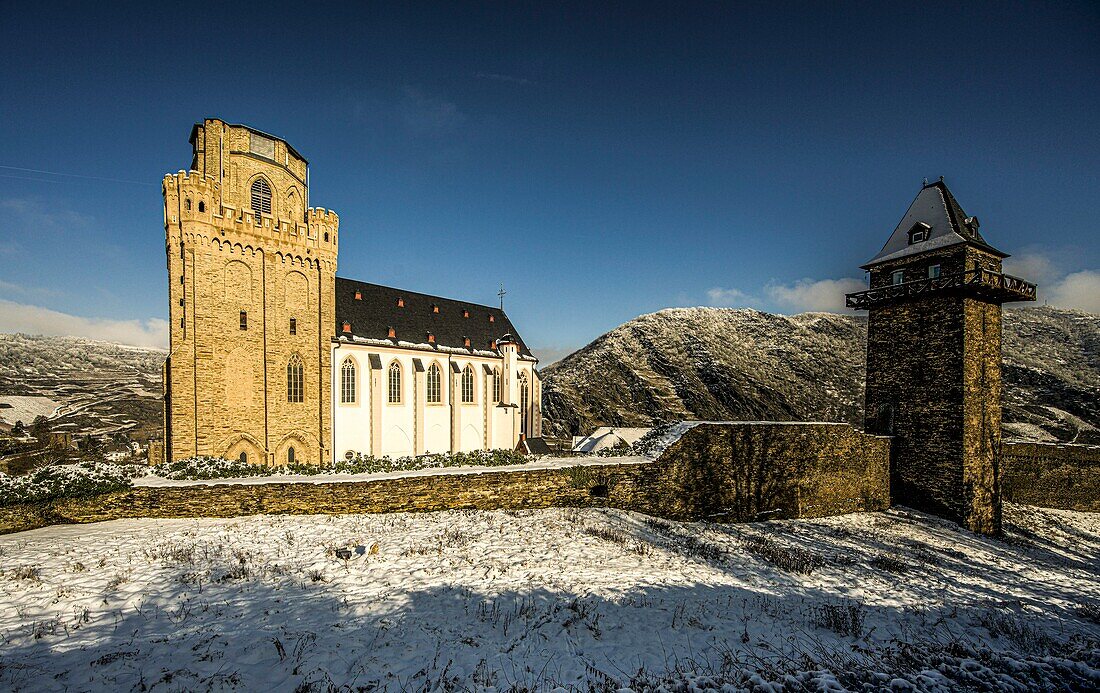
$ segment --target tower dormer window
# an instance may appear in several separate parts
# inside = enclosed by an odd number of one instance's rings
[[[924,222],[918,222],[908,231],[908,243],[911,245],[928,240],[930,234],[931,226]]]
[[[941,267],[939,264],[928,266],[928,277],[932,279],[940,278],[941,274]]]
[[[266,180],[262,178],[258,178],[251,186],[251,208],[256,215],[265,214],[271,215],[271,208],[272,196],[271,189]]]

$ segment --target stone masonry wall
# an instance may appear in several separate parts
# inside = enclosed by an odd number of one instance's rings
[[[316,483],[226,484],[154,488],[141,487],[88,499],[66,499],[44,504],[0,508],[0,534],[56,524],[81,523],[127,518],[229,517],[256,514],[322,514],[433,511],[453,509],[531,509],[558,506],[620,508],[681,520],[747,521],[756,519],[814,517],[888,508],[889,504],[889,439],[865,434],[843,424],[732,423],[699,425],[688,432],[656,461],[511,472],[489,471],[478,474],[448,474],[357,482]]]
[[[1100,513],[1100,446],[1064,445],[1033,443],[1002,443],[1001,484],[1003,498],[1007,501],[1038,506]]]

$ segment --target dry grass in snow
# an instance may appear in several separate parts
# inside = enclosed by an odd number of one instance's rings
[[[905,509],[825,519],[734,525],[671,522],[619,511],[575,510],[328,516],[260,516],[234,519],[117,521],[94,525],[55,527],[0,538],[0,688],[15,690],[429,690],[510,689],[637,690],[777,687],[799,689],[1009,690],[1100,687],[1100,516],[1009,505],[1005,539],[980,538],[948,523]]]

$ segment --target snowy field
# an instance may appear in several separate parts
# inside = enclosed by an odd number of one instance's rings
[[[761,690],[889,689],[902,690],[1090,690],[1100,686],[1100,515],[1009,506],[1005,539],[981,538],[939,520],[903,509],[825,519],[734,525],[673,523],[619,511],[554,509],[541,511],[325,516],[259,516],[233,519],[135,520],[48,528],[0,538],[0,690],[528,690],[560,687],[571,690],[747,688]],[[351,558],[336,557],[347,546]]]

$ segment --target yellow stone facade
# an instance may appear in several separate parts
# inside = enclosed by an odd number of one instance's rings
[[[165,461],[199,455],[210,455],[270,464],[329,462],[332,455],[330,360],[334,316],[339,220],[335,211],[309,207],[308,164],[287,142],[247,127],[209,118],[194,126],[191,137],[194,154],[190,170],[164,176],[163,190],[170,305],[170,354],[165,366]]]

